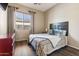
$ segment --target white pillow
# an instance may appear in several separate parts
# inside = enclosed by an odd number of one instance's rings
[[[66,30],[62,30],[62,35],[66,36]]]
[[[66,36],[66,30],[56,30],[59,32],[55,34],[58,36]]]

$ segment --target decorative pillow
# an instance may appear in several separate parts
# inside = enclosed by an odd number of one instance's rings
[[[65,36],[66,35],[66,31],[65,30],[61,30],[55,29],[54,31],[56,36]]]
[[[62,36],[66,36],[66,31],[64,30],[60,30],[59,33],[60,38]]]
[[[51,28],[48,32],[48,34],[53,35],[52,30]]]
[[[66,36],[66,30],[62,30],[62,35]]]

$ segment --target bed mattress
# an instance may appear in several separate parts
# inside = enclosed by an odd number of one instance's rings
[[[35,50],[36,50],[38,46],[39,49],[39,44],[40,42],[43,47],[43,51],[45,54],[45,55],[49,54],[58,49],[65,46],[66,44],[66,40],[67,39],[63,38],[57,36],[46,34],[31,34],[29,37],[29,41],[31,45],[32,45]]]

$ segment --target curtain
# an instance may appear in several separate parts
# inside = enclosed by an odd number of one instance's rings
[[[31,11],[28,12],[32,15],[32,19],[31,23],[32,25],[31,26],[32,30],[31,28],[31,33],[35,34],[34,33],[34,28],[35,30],[34,24],[35,20],[34,22],[35,12]]]
[[[8,22],[7,20],[8,30],[7,28],[8,32],[7,30],[8,34],[11,33],[15,32],[14,31],[15,25],[15,8],[10,6],[9,5],[7,12],[8,17],[7,15],[8,20],[7,18]]]

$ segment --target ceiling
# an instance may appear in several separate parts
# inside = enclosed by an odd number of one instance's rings
[[[24,5],[24,6],[38,10],[43,11],[43,12],[47,10],[56,5],[56,3],[20,3],[20,5]]]

